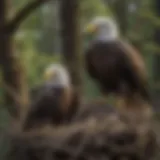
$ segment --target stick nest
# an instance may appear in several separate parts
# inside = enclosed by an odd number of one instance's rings
[[[110,113],[102,119],[97,118],[91,116],[80,122],[76,121],[64,126],[55,127],[47,126],[43,128],[26,132],[10,133],[11,147],[8,156],[8,160],[15,160],[19,159],[24,160],[88,160],[119,160],[123,159],[132,160],[147,160],[153,157],[155,153],[156,144],[154,132],[146,125],[141,127],[134,124],[128,121],[116,113]]]

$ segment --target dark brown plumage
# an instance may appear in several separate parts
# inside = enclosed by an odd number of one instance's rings
[[[146,72],[143,61],[138,53],[132,49],[133,50],[129,50],[127,45],[129,45],[124,42],[120,41],[116,40],[118,41],[110,42],[104,42],[100,41],[94,42],[86,52],[86,68],[90,76],[96,80],[100,85],[101,89],[103,93],[116,93],[120,94],[125,92],[128,94],[139,93],[142,97],[143,98],[148,101],[150,100],[148,91],[147,78]],[[130,53],[130,52],[134,52],[135,53]],[[134,56],[132,55],[135,54]]]

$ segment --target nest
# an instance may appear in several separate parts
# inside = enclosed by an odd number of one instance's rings
[[[123,159],[132,160],[147,160],[153,157],[155,154],[156,145],[155,136],[152,130],[146,125],[141,128],[128,121],[116,113],[111,113],[102,119],[91,116],[80,122],[76,121],[70,124],[64,126],[54,127],[47,126],[43,128],[35,130],[31,130],[30,132],[21,132],[15,133],[10,134],[11,143],[11,147],[7,159],[10,160],[15,160],[19,159],[24,160],[84,160],[119,160]]]

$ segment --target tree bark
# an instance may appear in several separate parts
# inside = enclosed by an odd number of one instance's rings
[[[5,26],[7,30],[7,32],[11,34],[15,33],[15,32],[18,28],[21,23],[30,15],[30,13],[39,7],[44,3],[50,0],[35,0],[33,1],[32,1],[25,6],[19,11],[18,12],[13,20],[12,20]]]
[[[0,3],[0,64],[1,66],[4,85],[1,87],[4,87],[5,91],[5,103],[8,108],[10,115],[14,118],[20,118],[22,111],[27,104],[28,102],[28,97],[26,83],[25,78],[24,69],[18,58],[14,49],[13,37],[15,32],[23,20],[34,10],[42,4],[48,0],[35,0],[27,4],[23,9],[19,11],[13,19],[9,21],[8,19],[9,11],[10,0],[1,0]]]
[[[74,89],[75,93],[77,96],[79,101],[81,100],[82,84],[81,86],[82,81],[81,60],[81,45],[80,26],[80,19],[81,21],[80,14],[80,4],[79,6],[80,0],[62,0],[60,10],[60,16],[61,30],[62,42],[62,46],[63,60],[65,64],[69,71]]]
[[[9,111],[13,118],[14,117],[18,117],[19,113],[17,112],[19,112],[18,108],[25,102],[23,100],[24,96],[22,95],[22,91],[24,91],[24,83],[23,71],[21,71],[22,67],[18,61],[16,54],[14,51],[12,37],[6,30],[5,25],[7,24],[8,18],[8,4],[9,4],[7,0],[1,0],[0,3],[1,8],[0,18],[1,23],[0,26],[0,56],[2,73],[4,85],[3,86],[5,90],[5,104]],[[13,93],[9,92],[9,90],[11,90],[15,92]],[[15,97],[20,97],[18,98],[15,101]],[[22,102],[21,104],[19,103]]]

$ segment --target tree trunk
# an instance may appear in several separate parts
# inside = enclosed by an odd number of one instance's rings
[[[155,54],[154,58],[154,62],[153,65],[154,63],[153,69],[154,67],[154,79],[156,82],[160,82],[160,52],[156,54]],[[158,25],[155,29],[155,37],[154,35],[155,42],[158,47],[160,46],[160,29]],[[156,14],[159,19],[160,17],[160,2],[159,0],[155,0],[155,8],[154,6]]]
[[[153,98],[152,96],[153,101],[156,111],[159,111],[160,99],[159,100],[160,94],[160,90],[159,86],[160,82],[160,53],[158,50],[156,54],[153,54],[153,60],[152,65],[153,63],[152,69],[153,75],[152,73],[153,77],[153,82],[152,80],[153,86]],[[159,25],[154,28],[155,29],[153,38],[155,43],[156,47],[159,47],[160,45],[160,30]],[[154,7],[153,5],[154,12],[155,10],[155,14],[159,19],[160,17],[160,1],[158,0],[154,0],[153,3]]]
[[[82,79],[81,62],[81,46],[80,27],[80,19],[81,21],[80,14],[80,4],[79,6],[80,1],[78,0],[62,0],[60,10],[61,31],[62,41],[62,46],[63,60],[65,64],[69,71],[74,89],[74,90],[77,95],[79,100],[81,99],[81,98],[80,94],[82,93],[81,87],[82,89],[81,83]]]
[[[49,0],[34,0],[30,2],[16,14],[14,18],[10,19],[9,18],[9,13],[11,6],[10,0],[1,0],[0,3],[0,63],[2,71],[3,82],[4,82],[3,86],[5,90],[5,102],[7,108],[8,106],[8,109],[12,118],[23,118],[25,112],[26,106],[27,104],[28,106],[28,95],[24,71],[22,65],[19,60],[16,52],[14,49],[14,43],[13,39],[15,31],[16,31],[23,20],[28,17],[29,14],[44,3],[48,1]]]
[[[5,103],[6,107],[8,107],[10,113],[13,117],[17,117],[19,113],[18,113],[21,105],[23,105],[24,101],[24,97],[22,92],[25,91],[21,88],[24,88],[24,82],[23,71],[21,71],[22,67],[18,61],[16,54],[13,47],[15,47],[14,46],[11,33],[8,33],[5,27],[7,23],[8,19],[8,5],[10,5],[7,0],[1,0],[0,3],[0,22],[1,20],[0,29],[0,54],[2,73],[4,85],[3,86],[5,89]]]

